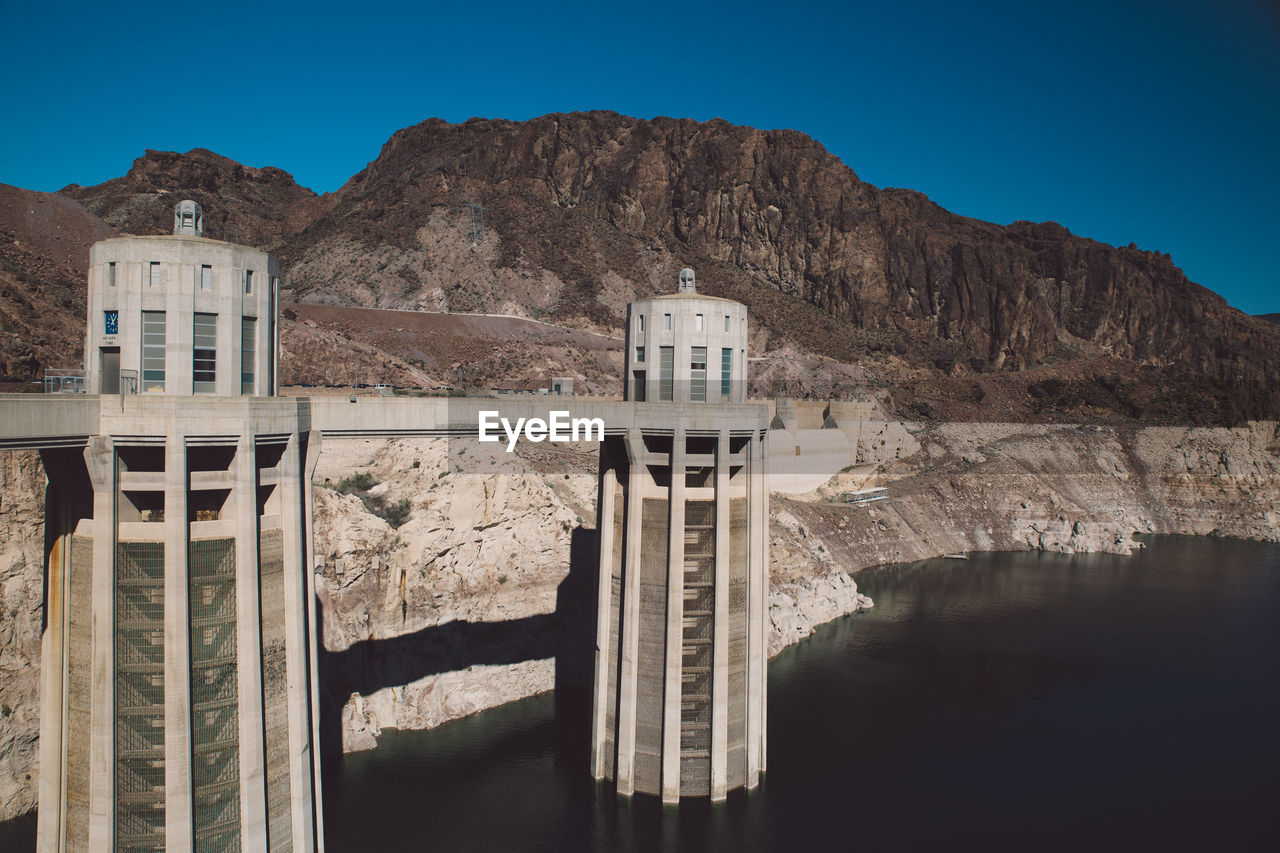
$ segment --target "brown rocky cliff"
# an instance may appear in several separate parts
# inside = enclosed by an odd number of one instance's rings
[[[205,215],[205,236],[270,249],[279,243],[286,234],[303,227],[312,217],[318,198],[314,192],[298,185],[290,175],[277,167],[251,168],[201,148],[183,154],[149,150],[135,161],[125,176],[88,188],[72,184],[58,193],[75,199],[123,233],[145,235],[171,233],[175,203],[189,198],[201,204]]]
[[[0,184],[0,381],[37,379],[42,367],[77,367],[81,365],[85,320],[85,302],[89,247],[95,242],[115,235],[115,231],[72,199],[58,194],[36,192]]]
[[[604,112],[545,116],[525,122],[475,119],[459,125],[432,119],[393,134],[376,159],[335,192],[319,198],[278,169],[250,169],[206,151],[146,153],[125,177],[96,186],[65,190],[122,231],[165,233],[174,201],[188,196],[206,205],[211,236],[267,247],[283,258],[286,285],[307,301],[381,308],[515,313],[615,331],[629,299],[667,288],[685,264],[698,268],[701,290],[747,301],[762,333],[751,343],[757,353],[791,344],[800,352],[852,363],[883,358],[877,372],[889,379],[1019,370],[1080,359],[1117,358],[1155,369],[1178,383],[1173,399],[1195,399],[1206,381],[1223,386],[1213,407],[1222,422],[1280,414],[1280,327],[1232,309],[1221,298],[1188,280],[1166,255],[1110,246],[1076,236],[1054,223],[998,225],[954,215],[912,191],[874,188],[805,134],[678,119],[641,120]],[[469,199],[485,206],[483,239],[467,240]]]
[[[489,222],[510,245],[506,260],[554,270],[568,286],[612,271],[646,288],[636,248],[657,242],[692,264],[712,263],[711,289],[744,291],[762,281],[857,327],[891,329],[943,344],[976,369],[1017,369],[1064,357],[1112,355],[1166,366],[1217,381],[1261,383],[1273,388],[1280,377],[1280,331],[1230,308],[1222,298],[1188,280],[1166,255],[1110,246],[1073,235],[1056,223],[997,225],[950,214],[915,191],[875,189],[805,134],[672,119],[640,120],[599,112],[548,116],[525,122],[474,120],[456,126],[434,119],[396,133],[373,162],[332,196],[330,212],[288,244],[298,247],[341,224],[345,233],[408,247],[428,211],[473,195],[490,206]],[[585,232],[583,241],[557,240],[557,230]],[[780,318],[761,315],[762,323],[777,326]],[[584,243],[592,250],[567,260]]]

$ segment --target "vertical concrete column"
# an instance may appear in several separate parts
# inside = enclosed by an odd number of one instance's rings
[[[193,395],[193,296],[189,293],[184,293],[179,285],[181,278],[178,264],[161,262],[164,277],[166,324],[166,339],[165,394]]]
[[[617,648],[612,636],[610,595],[613,563],[615,497],[617,478],[617,460],[609,450],[609,445],[602,442],[600,465],[601,471],[598,500],[597,524],[598,570],[596,603],[597,623],[591,745],[591,765],[593,778],[600,780],[606,778],[610,756],[605,753],[607,711],[612,698],[608,694],[609,659]]]
[[[761,482],[759,507],[755,510],[758,520],[756,527],[759,532],[760,568],[757,574],[761,587],[761,615],[755,626],[759,633],[759,683],[760,687],[759,712],[760,725],[759,734],[759,770],[762,774],[766,771],[767,759],[767,669],[768,663],[767,640],[767,626],[770,590],[769,523],[770,516],[769,507],[770,493],[767,482]],[[767,431],[760,432],[761,471],[768,469]]]
[[[308,689],[311,717],[311,745],[309,752],[311,779],[310,813],[313,831],[310,841],[302,845],[302,849],[324,853],[323,803],[320,740],[320,713],[318,683],[318,602],[315,585],[314,556],[314,511],[311,486],[322,446],[322,434],[317,430],[310,430],[307,434],[307,448],[303,467],[302,492],[302,508],[305,519],[305,533],[303,563],[305,569],[308,630],[306,642],[309,663],[308,674]],[[278,359],[278,349],[271,354],[273,359]]]
[[[312,664],[308,647],[308,633],[314,639],[314,631],[310,631],[309,577],[314,573],[310,561],[310,524],[306,492],[309,488],[300,448],[301,434],[291,435],[279,464],[279,487],[281,491],[281,520],[284,543],[284,555],[286,634],[286,677],[288,705],[292,835],[296,851],[314,851],[314,813],[320,798],[312,799],[314,777],[311,751],[320,747],[311,723],[310,673]]]
[[[246,432],[239,438],[232,467],[231,509],[235,526],[236,568],[237,689],[240,753],[239,757],[241,836],[243,851],[267,851],[267,843],[264,724],[263,719],[258,550],[257,475],[255,440],[246,423]]]
[[[729,492],[730,461],[729,430],[721,430],[717,438],[715,476],[715,497],[714,616],[712,664],[713,668],[711,736],[711,799],[716,800],[726,799],[727,793],[728,697],[729,693],[728,674],[729,600],[730,573],[729,556],[730,497]]]
[[[662,799],[664,803],[678,803],[680,793],[681,713],[683,653],[684,538],[685,516],[685,484],[686,430],[684,424],[678,424],[674,432],[670,462],[669,531],[667,569],[667,598],[663,710]]]
[[[265,321],[271,325],[267,338],[270,345],[271,381],[266,393],[271,396],[278,396],[279,372],[279,291],[279,278],[274,276],[268,279],[271,289],[271,299]]]
[[[241,322],[240,316],[227,310],[219,299],[217,306],[215,380],[216,393],[221,396],[238,396],[240,392],[240,352]],[[197,294],[200,272],[200,264],[196,264],[193,270],[193,281]]]
[[[618,693],[618,710],[616,720],[617,767],[616,782],[618,794],[629,796],[634,793],[637,688],[638,676],[640,597],[640,552],[642,524],[642,502],[645,479],[645,451],[640,429],[628,428],[625,440],[629,464],[628,484],[626,492],[623,582],[619,620],[621,627],[620,661],[617,685]]]
[[[94,494],[93,499],[92,649],[91,653],[90,784],[89,847],[92,851],[114,849],[115,785],[115,659],[114,636],[116,526],[118,493],[117,461],[113,444],[107,436],[90,437],[84,455]]]
[[[762,529],[764,521],[760,513],[765,491],[764,487],[765,471],[761,434],[754,433],[748,447],[747,473],[748,477],[748,627],[746,736],[747,740],[747,788],[755,788],[759,782],[762,735],[762,722],[760,714],[764,699],[762,679],[764,653],[762,648],[765,592],[763,581],[766,568],[762,564]]]
[[[44,628],[41,639],[41,674],[42,686],[40,716],[37,851],[65,850],[67,842],[68,752],[75,731],[70,727],[71,704],[74,699],[78,710],[90,710],[91,695],[72,695],[69,663],[71,640],[72,585],[76,580],[72,572],[73,536],[78,520],[76,505],[77,492],[87,485],[77,474],[76,450],[41,450],[41,460],[45,470],[45,587]],[[76,589],[78,602],[92,601],[89,591]],[[80,743],[81,756],[88,748],[88,743]]]
[[[188,479],[185,440],[171,422],[166,436],[164,483],[164,642],[166,849],[170,853],[192,850],[193,844],[190,722],[191,718],[189,609],[189,572]],[[170,348],[168,358],[171,366],[174,350]]]
[[[47,541],[45,599],[45,624],[41,642],[41,696],[39,750],[39,778],[37,826],[37,852],[61,850],[66,802],[66,748],[64,736],[68,699],[66,691],[67,601],[69,573],[68,566],[71,545],[66,496],[53,484],[58,475],[54,454],[58,451],[43,451],[41,455],[46,473],[45,525]]]

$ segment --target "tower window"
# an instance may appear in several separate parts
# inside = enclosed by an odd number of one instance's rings
[[[242,320],[241,373],[241,394],[253,394],[255,390],[256,344],[256,318],[245,316]]]
[[[196,313],[194,317],[193,340],[193,393],[214,393],[216,389],[216,314]]]
[[[143,311],[142,316],[143,333],[142,342],[142,391],[164,391],[165,381],[166,318],[165,312]]]
[[[674,347],[665,346],[660,348],[659,381],[659,401],[673,401],[673,383]]]
[[[695,318],[695,331],[704,331],[704,314],[697,314]]]
[[[244,277],[244,294],[253,294],[253,270],[245,270]]]
[[[668,331],[672,329],[672,315],[668,313],[669,314],[664,314],[664,329]]]
[[[150,262],[148,266],[148,283],[150,287],[162,287],[164,283],[162,266],[160,262]]]
[[[692,347],[690,368],[691,372],[690,400],[694,402],[706,402],[707,347]]]
[[[636,349],[636,356],[635,361],[638,363],[645,363],[645,348],[642,346],[637,346]]]
[[[723,400],[728,400],[731,394],[732,354],[732,348],[722,348],[722,354],[721,377],[721,396]]]
[[[729,333],[730,329],[730,315],[724,315],[724,331]]]
[[[645,315],[638,315],[638,331],[642,333],[645,328]]]
[[[116,262],[109,262],[107,266],[107,283],[108,287],[116,287]]]
[[[200,268],[199,289],[206,291],[211,289],[212,283],[212,269],[210,265],[202,265]]]

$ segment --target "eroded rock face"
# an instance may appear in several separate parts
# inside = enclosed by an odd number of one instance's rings
[[[32,380],[41,377],[43,367],[72,368],[81,366],[85,327],[86,289],[89,249],[93,242],[115,236],[115,231],[72,199],[58,194],[35,192],[0,184],[0,381]]]
[[[38,740],[40,720],[40,660],[43,607],[43,553],[44,473],[36,452],[0,452],[0,638],[0,821],[35,808],[38,791]]]
[[[460,192],[481,192],[491,201],[490,224],[503,241],[502,265],[552,271],[565,284],[611,272],[644,291],[653,247],[676,249],[706,261],[708,286],[733,295],[758,280],[861,328],[896,328],[959,345],[952,354],[976,368],[1021,368],[1070,351],[1181,365],[1199,375],[1262,383],[1274,389],[1279,366],[1273,325],[1231,309],[1220,297],[1188,281],[1167,255],[1109,246],[1075,236],[1055,223],[996,225],[953,215],[913,191],[873,188],[811,138],[801,133],[671,119],[639,120],[604,112],[546,116],[524,122],[473,120],[457,126],[433,119],[395,133],[375,161],[338,191],[322,221],[343,221],[349,233],[362,221],[378,221],[381,242],[418,250],[416,227],[426,212]],[[591,247],[590,255],[567,257],[543,233],[581,231],[572,244]],[[779,312],[753,312],[785,337],[801,336]],[[606,233],[614,230],[635,239],[630,246]],[[578,301],[577,311],[595,310],[593,298]],[[295,245],[312,244],[314,235],[303,233]]]
[[[594,643],[594,562],[595,447],[584,445],[487,455],[437,438],[408,441],[326,441],[313,488],[322,640],[321,670],[323,747],[351,751],[374,747],[383,727],[424,728],[545,690],[589,687]],[[883,452],[803,498],[772,496],[768,646],[770,655],[807,636],[821,623],[871,605],[851,576],[864,567],[976,550],[1131,551],[1135,533],[1208,533],[1280,541],[1280,434],[1274,421],[1233,429],[1152,428],[1139,430],[1018,424],[877,424],[868,435],[893,439],[894,452]],[[7,616],[0,626],[0,701],[8,711],[0,726],[0,819],[33,808],[36,798],[43,473],[35,454],[0,454],[0,592]],[[836,495],[870,482],[887,484],[893,499],[861,509],[837,504]],[[407,520],[395,529],[376,512],[396,520],[395,504],[408,500]],[[353,491],[352,474],[368,474]]]

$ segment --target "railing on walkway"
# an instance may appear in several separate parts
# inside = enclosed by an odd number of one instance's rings
[[[87,393],[87,387],[84,369],[68,369],[46,368],[44,376],[44,391],[48,394],[55,393],[68,394],[66,393],[81,394]]]

